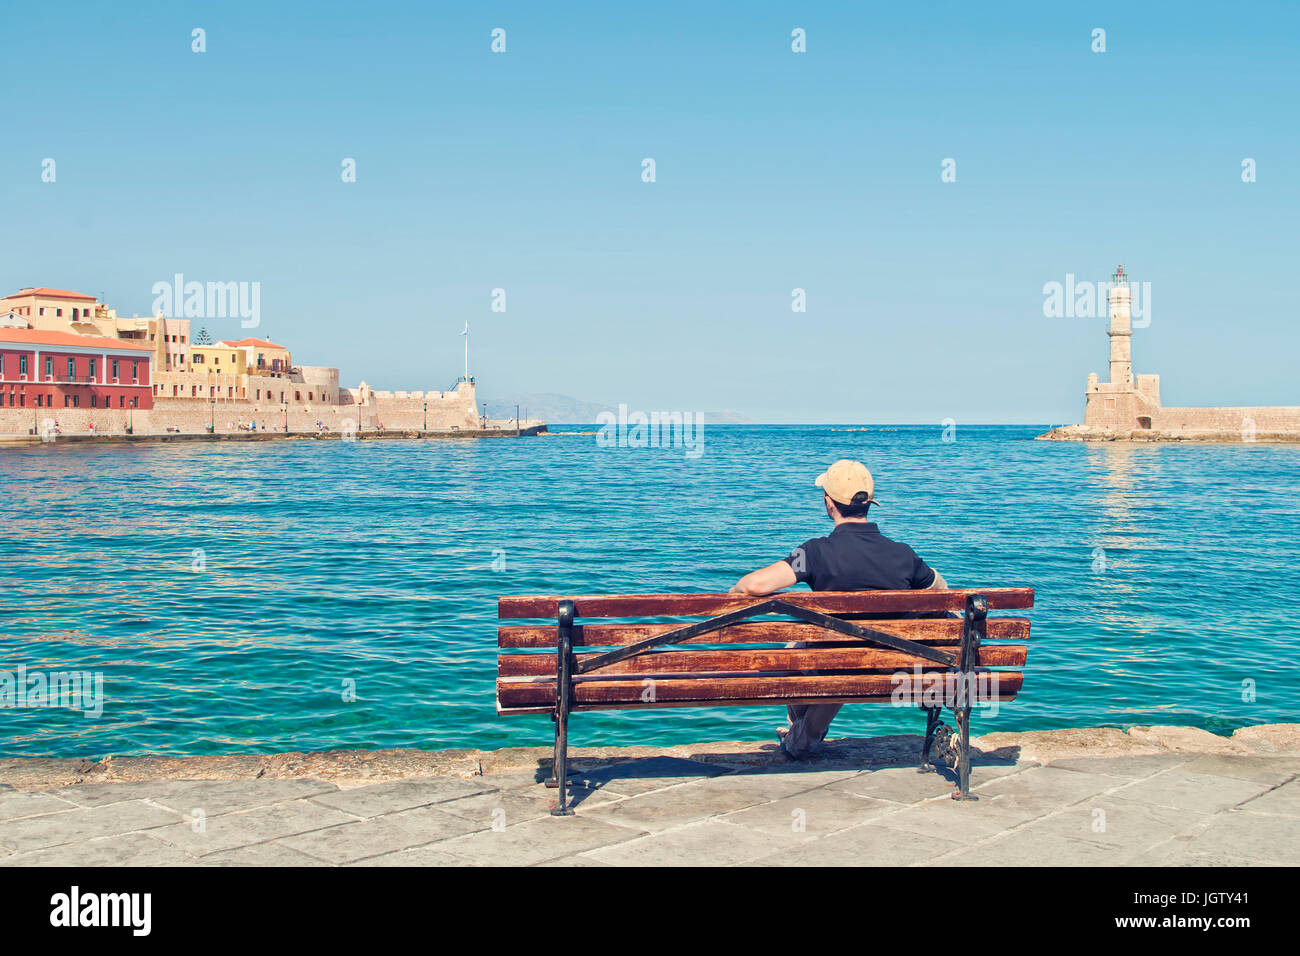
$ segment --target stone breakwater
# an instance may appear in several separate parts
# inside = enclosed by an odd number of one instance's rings
[[[476,437],[486,434],[534,434],[545,429],[544,422],[485,421],[450,403],[432,404],[426,411],[422,402],[396,400],[349,406],[286,406],[250,403],[209,405],[199,401],[167,401],[152,409],[0,408],[0,444],[32,444],[50,440],[151,440],[183,438],[255,439],[259,440],[312,437],[415,437],[421,434],[459,434]]]
[[[1036,436],[1036,440],[1057,441],[1113,441],[1158,443],[1300,443],[1300,431],[1269,430],[1245,431],[1240,428],[1134,429],[1083,425],[1070,425],[1052,429],[1046,433]]]
[[[16,443],[65,438],[205,436],[373,436],[396,433],[492,432],[543,429],[543,421],[485,421],[481,416],[473,384],[462,384],[446,392],[394,392],[366,389],[339,391],[341,403],[302,401],[315,393],[292,384],[280,386],[286,401],[208,401],[202,398],[166,397],[156,399],[153,408],[0,407],[0,443]]]

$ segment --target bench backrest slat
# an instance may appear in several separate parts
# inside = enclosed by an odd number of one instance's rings
[[[653,681],[653,698],[647,702],[646,682],[638,677],[600,681],[576,681],[573,688],[576,709],[633,708],[691,702],[713,705],[839,701],[892,701],[900,691],[900,683],[892,674],[881,673],[856,675],[780,676],[757,675],[708,679],[670,678]],[[498,681],[499,710],[505,711],[530,712],[555,706],[554,679],[548,682]],[[1023,683],[1022,672],[1000,672],[986,682],[976,681],[970,690],[973,700],[1013,700]],[[927,692],[928,676],[908,676],[901,681],[917,701]]]
[[[733,673],[867,671],[947,670],[946,665],[920,659],[907,653],[885,648],[815,645],[808,648],[788,648],[705,650],[653,652],[606,665],[579,679],[600,679],[623,675],[650,677],[662,674],[674,674],[682,676]],[[498,659],[498,676],[504,679],[541,677],[555,680],[556,656],[553,652],[501,655]],[[1027,645],[991,644],[982,647],[979,657],[980,668],[1024,666],[1028,651]],[[960,666],[959,649],[952,648]]]
[[[701,593],[667,595],[503,596],[498,599],[498,617],[502,619],[554,618],[560,600],[574,601],[576,618],[682,616],[715,616],[748,607],[764,599],[746,595]],[[829,614],[963,611],[968,595],[984,594],[992,610],[1012,610],[1033,607],[1033,588],[1014,588],[843,592],[784,592],[773,596],[792,605]]]
[[[751,622],[731,625],[695,638],[693,644],[742,644],[804,642],[856,644],[853,639],[813,624],[791,621],[757,619]],[[909,619],[874,619],[862,622],[867,626],[919,643],[936,644],[954,644],[960,641],[963,623],[960,618],[913,618]],[[680,625],[671,623],[648,623],[644,624],[580,624],[573,629],[574,648],[625,646],[661,634]],[[498,646],[503,649],[554,648],[557,642],[557,629],[554,623],[535,625],[507,625],[498,627]],[[1024,618],[990,617],[987,621],[987,639],[1025,641],[1030,635],[1030,621]]]

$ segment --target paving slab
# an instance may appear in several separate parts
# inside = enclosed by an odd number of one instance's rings
[[[1294,817],[1300,817],[1300,781],[1292,781],[1267,791],[1241,804],[1241,808],[1254,812],[1284,815]]]
[[[1176,867],[1237,867],[1270,866],[1277,865],[1252,859],[1233,853],[1195,849],[1189,838],[1179,837],[1135,854],[1127,860],[1125,864],[1137,866]]]
[[[98,808],[78,808],[42,815],[0,822],[0,845],[18,852],[86,841],[97,837],[112,836],[152,828],[165,828],[179,821],[180,815],[172,810],[143,800],[136,800]]]
[[[1193,853],[1228,856],[1272,864],[1294,866],[1300,865],[1300,830],[1294,820],[1284,817],[1241,810],[1234,810],[1215,815],[1204,828],[1191,836],[1186,845]]]
[[[1079,757],[1051,759],[1046,765],[1056,768],[1124,777],[1135,780],[1144,778],[1166,769],[1185,764],[1194,759],[1195,755],[1183,753],[1152,753],[1147,754]]]
[[[454,799],[437,805],[440,810],[477,823],[482,827],[512,825],[532,819],[548,816],[555,799],[543,795],[555,793],[539,787],[537,794],[512,791],[493,791]],[[596,802],[609,802],[604,797]]]
[[[236,867],[268,866],[281,867],[323,867],[333,865],[275,841],[271,841],[208,854],[198,859],[197,864],[203,866]]]
[[[882,800],[824,788],[820,788],[778,800],[764,803],[720,817],[722,821],[775,836],[794,835],[822,836],[860,824],[897,809],[897,804]]]
[[[279,838],[277,843],[331,863],[340,864],[458,836],[484,828],[484,824],[448,813],[436,805],[415,808],[312,831],[298,835]]]
[[[477,865],[532,865],[607,845],[633,839],[644,834],[645,830],[611,824],[582,815],[567,817],[547,817],[523,822],[498,831],[486,830],[441,842],[436,848]]]
[[[1211,774],[1191,772],[1184,767],[1177,767],[1127,785],[1116,791],[1115,795],[1127,800],[1201,812],[1217,812],[1242,803],[1263,794],[1272,788],[1268,784]]]
[[[4,789],[0,791],[0,822],[31,816],[74,809],[77,805],[60,797],[57,793],[53,794]]]
[[[665,756],[639,759],[606,767],[582,774],[582,780],[587,788],[607,791],[627,796],[632,796],[696,780],[732,772],[733,768],[682,758]]]
[[[781,849],[752,861],[760,865],[775,866],[901,866],[918,864],[960,848],[961,844],[952,840],[917,834],[882,826],[873,820],[866,823],[822,837],[818,837],[794,847]]]
[[[764,800],[775,800],[818,788],[856,776],[862,771],[842,769],[824,769],[809,771],[780,770],[760,771],[745,771],[717,776],[696,782],[691,785],[703,792],[714,792]]]
[[[310,797],[310,801],[364,818],[441,803],[461,797],[480,794],[491,789],[482,783],[454,777],[437,777],[393,781],[346,789],[339,789]]]
[[[359,867],[465,867],[475,864],[472,860],[445,851],[437,844],[406,849],[366,858],[349,863],[344,865]]]
[[[89,808],[146,799],[177,809],[164,801],[171,800],[189,803],[202,788],[216,789],[221,792],[234,792],[229,781],[156,780],[158,781],[93,783],[60,788],[52,791],[53,795],[76,806]]]
[[[100,807],[141,799],[147,799],[176,811],[188,819],[197,809],[209,816],[338,791],[334,784],[317,780],[248,779],[244,780],[166,780],[143,782],[104,782],[61,788],[53,792],[59,797],[81,806]]]
[[[698,783],[685,783],[644,793],[584,811],[584,817],[651,832],[657,832],[722,815],[732,810],[764,802],[764,798],[753,794],[731,793],[715,789],[707,790]]]
[[[655,834],[586,852],[581,855],[601,863],[619,866],[723,866],[749,863],[772,852],[773,847],[782,843],[795,847],[803,839],[801,834],[773,835],[715,820],[706,820],[669,831]]]
[[[872,825],[894,829],[908,833],[933,837],[959,844],[979,843],[1042,816],[1045,811],[1001,806],[997,796],[986,796],[976,801],[959,801],[941,798],[902,808],[873,820]]]
[[[78,867],[158,866],[186,865],[195,861],[179,849],[154,838],[143,832],[137,832],[108,837],[91,839],[12,855],[0,860],[0,866],[55,866]]]
[[[1197,757],[1185,764],[1184,769],[1194,772],[1205,773],[1264,783],[1275,786],[1297,778],[1300,774],[1300,759],[1281,756],[1246,756],[1213,754]]]
[[[1212,817],[1207,814],[1126,800],[1119,796],[1107,794],[1091,798],[1026,824],[1022,829],[1034,833],[1051,834],[1070,839],[1115,846],[1141,852],[1184,833],[1205,826]]]
[[[862,772],[827,785],[831,789],[887,800],[902,804],[912,804],[949,794],[955,789],[951,779],[938,772],[921,773],[914,767],[891,767]]]
[[[1110,866],[1122,864],[1129,851],[1117,845],[1070,838],[1033,830],[1021,830],[929,862],[929,865],[958,866]]]
[[[570,856],[537,864],[538,867],[597,867],[610,868],[612,864],[603,863],[596,860],[580,856]]]
[[[1049,767],[1033,767],[1019,774],[1003,777],[971,788],[972,792],[982,799],[996,797],[997,806],[1002,809],[1015,809],[1045,813],[1060,809],[1080,801],[1120,787],[1130,782],[1121,777]]]
[[[355,822],[357,818],[346,813],[305,800],[291,800],[279,804],[205,817],[201,830],[195,831],[192,821],[158,829],[156,836],[194,856],[200,856],[277,839],[340,824]],[[117,807],[107,807],[99,811],[80,811],[84,813],[115,811]]]

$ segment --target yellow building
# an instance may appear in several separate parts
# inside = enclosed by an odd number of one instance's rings
[[[264,374],[272,372],[289,372],[292,368],[291,354],[287,348],[265,340],[250,337],[238,340],[217,342],[217,347],[223,347],[229,350],[239,350],[245,354],[247,369],[252,374]]]

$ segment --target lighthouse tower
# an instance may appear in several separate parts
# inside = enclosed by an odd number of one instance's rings
[[[1115,385],[1133,386],[1133,379],[1131,352],[1131,292],[1128,276],[1124,273],[1123,266],[1119,265],[1112,277],[1108,296],[1109,310],[1109,382]]]
[[[1087,383],[1084,425],[1108,433],[1151,429],[1159,418],[1161,407],[1159,374],[1133,374],[1131,346],[1132,328],[1132,290],[1130,278],[1120,265],[1112,276],[1108,294],[1109,314],[1109,381],[1103,383],[1096,373],[1089,374]],[[1150,305],[1148,285],[1142,285],[1143,300],[1149,311]]]

